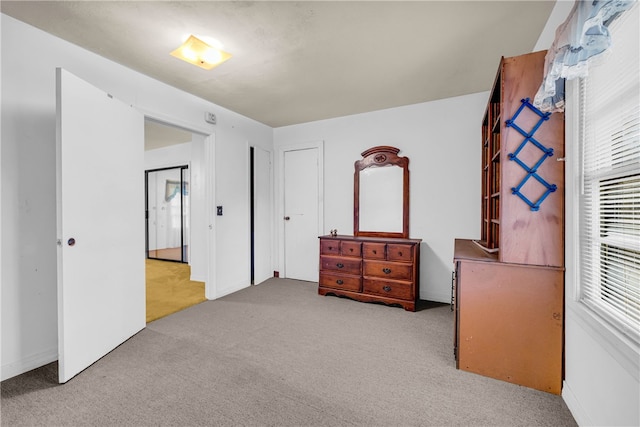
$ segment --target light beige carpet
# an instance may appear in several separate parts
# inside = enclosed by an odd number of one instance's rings
[[[146,259],[146,319],[148,323],[199,303],[205,301],[204,282],[190,281],[190,268],[189,264]]]
[[[258,427],[414,427],[442,426],[577,427],[562,397],[456,369],[453,354],[453,315],[448,304],[421,302],[417,312],[317,294],[318,283],[273,278],[257,286],[252,286],[212,301],[206,301],[152,323],[64,385],[58,385],[56,362],[1,382],[1,427],[68,426],[159,427],[163,426]]]

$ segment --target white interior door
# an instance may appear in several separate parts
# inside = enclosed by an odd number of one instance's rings
[[[318,263],[319,249],[318,236],[320,232],[318,228],[319,220],[319,150],[315,148],[284,151],[284,241],[285,277],[302,280],[313,281],[318,281]]]
[[[258,147],[254,147],[254,173],[253,177],[254,181],[254,283],[258,284],[266,280],[272,276],[272,260],[271,255],[273,251],[272,224],[272,197],[271,162],[270,153]]]
[[[58,310],[59,382],[64,383],[145,327],[144,214],[144,116],[134,109],[64,70],[56,69],[57,118],[57,214],[58,240]]]

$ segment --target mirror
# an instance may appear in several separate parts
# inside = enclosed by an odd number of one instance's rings
[[[354,185],[354,236],[409,238],[408,224],[409,218],[409,184],[408,157],[398,157],[399,148],[387,146],[378,146],[368,149],[362,153],[363,158],[355,162]]]

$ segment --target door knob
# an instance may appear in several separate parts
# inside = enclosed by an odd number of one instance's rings
[[[290,218],[289,216],[285,216],[284,219],[285,220],[287,221],[291,219]]]
[[[76,242],[75,238],[69,238],[67,243],[68,243],[69,246],[74,246]]]

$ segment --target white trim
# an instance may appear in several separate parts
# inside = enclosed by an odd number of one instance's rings
[[[215,299],[217,295],[216,256],[217,256],[216,247],[215,208],[215,132],[207,136],[204,141],[205,184],[205,205],[206,213],[205,213],[207,224],[206,255],[207,263],[206,272],[207,280],[205,280],[205,297],[209,300]]]
[[[589,417],[587,412],[584,408],[580,403],[570,386],[566,381],[564,381],[561,395],[565,403],[570,411],[576,422],[580,426],[594,426],[595,424]]]
[[[236,286],[232,288],[228,288],[216,294],[215,298],[207,298],[210,299],[218,299],[223,297],[234,293],[247,288],[251,286],[246,284],[242,284]]]
[[[575,320],[579,320],[579,324],[585,331],[596,342],[620,364],[636,381],[640,381],[640,347],[616,329],[607,323],[605,319],[595,313],[582,303],[570,301],[566,304],[567,314],[575,315]]]
[[[180,128],[189,132],[194,132],[206,136],[214,133],[213,125],[209,127],[198,125],[179,119],[178,118],[137,106],[132,106],[139,111],[148,119],[158,123]]]
[[[276,191],[275,182],[276,182],[275,175],[275,155],[273,150],[269,150],[269,162],[270,177],[271,199],[271,207],[270,205],[272,219],[271,224],[270,232],[271,246],[271,264],[270,268],[273,272],[277,267],[276,256],[273,255],[277,253],[278,245],[277,239],[274,238],[276,234],[275,222],[274,220],[277,216],[276,207],[274,202],[275,198]]]
[[[246,201],[247,205],[247,224],[246,222],[247,237],[246,246],[248,250],[249,260],[247,264],[248,270],[247,272],[248,282],[245,287],[249,287],[253,284],[251,280],[251,259],[252,255],[251,250],[251,243],[252,235],[251,231],[252,201],[251,188],[252,184],[251,179],[252,173],[251,168],[250,149],[251,145],[249,141],[245,139],[244,145],[245,161],[245,165],[244,169],[248,175],[246,178],[246,182],[245,193],[247,197]]]
[[[276,228],[278,236],[278,259],[277,264],[281,277],[286,277],[284,261],[284,232],[281,220],[284,216],[284,158],[285,152],[312,149],[318,149],[318,221],[317,232],[319,237],[323,233],[324,227],[324,141],[320,140],[295,144],[280,146],[277,148],[278,152],[278,163],[277,167],[278,173],[277,203],[278,203],[276,222]]]
[[[566,286],[565,310],[567,315],[573,315],[586,332],[628,372],[634,379],[639,380],[640,362],[640,347],[614,328],[580,301],[579,262],[579,225],[576,219],[579,218],[579,206],[578,199],[580,192],[580,178],[581,170],[577,155],[579,154],[578,145],[580,143],[578,121],[578,112],[579,80],[566,80],[566,105],[565,114],[566,136],[566,153],[567,162],[565,172],[566,195],[565,200],[566,222],[565,251],[566,269],[565,276]]]
[[[16,361],[2,366],[1,370],[2,374],[0,381],[2,381],[32,370],[58,360],[58,349],[57,346],[38,353],[23,357]]]
[[[214,130],[200,125],[196,125],[165,114],[139,107],[134,107],[144,115],[145,120],[150,120],[162,124],[170,126],[177,127],[189,132],[198,134],[205,136],[204,145],[205,160],[204,162],[205,188],[205,206],[208,223],[209,232],[206,239],[207,254],[205,258],[207,261],[206,276],[197,281],[204,281],[205,285],[205,297],[210,300],[216,298],[217,288],[217,282],[215,273],[216,269],[215,246],[214,208],[215,192],[215,134]],[[191,168],[191,161],[189,161],[189,168]],[[190,280],[196,280],[194,276]]]

